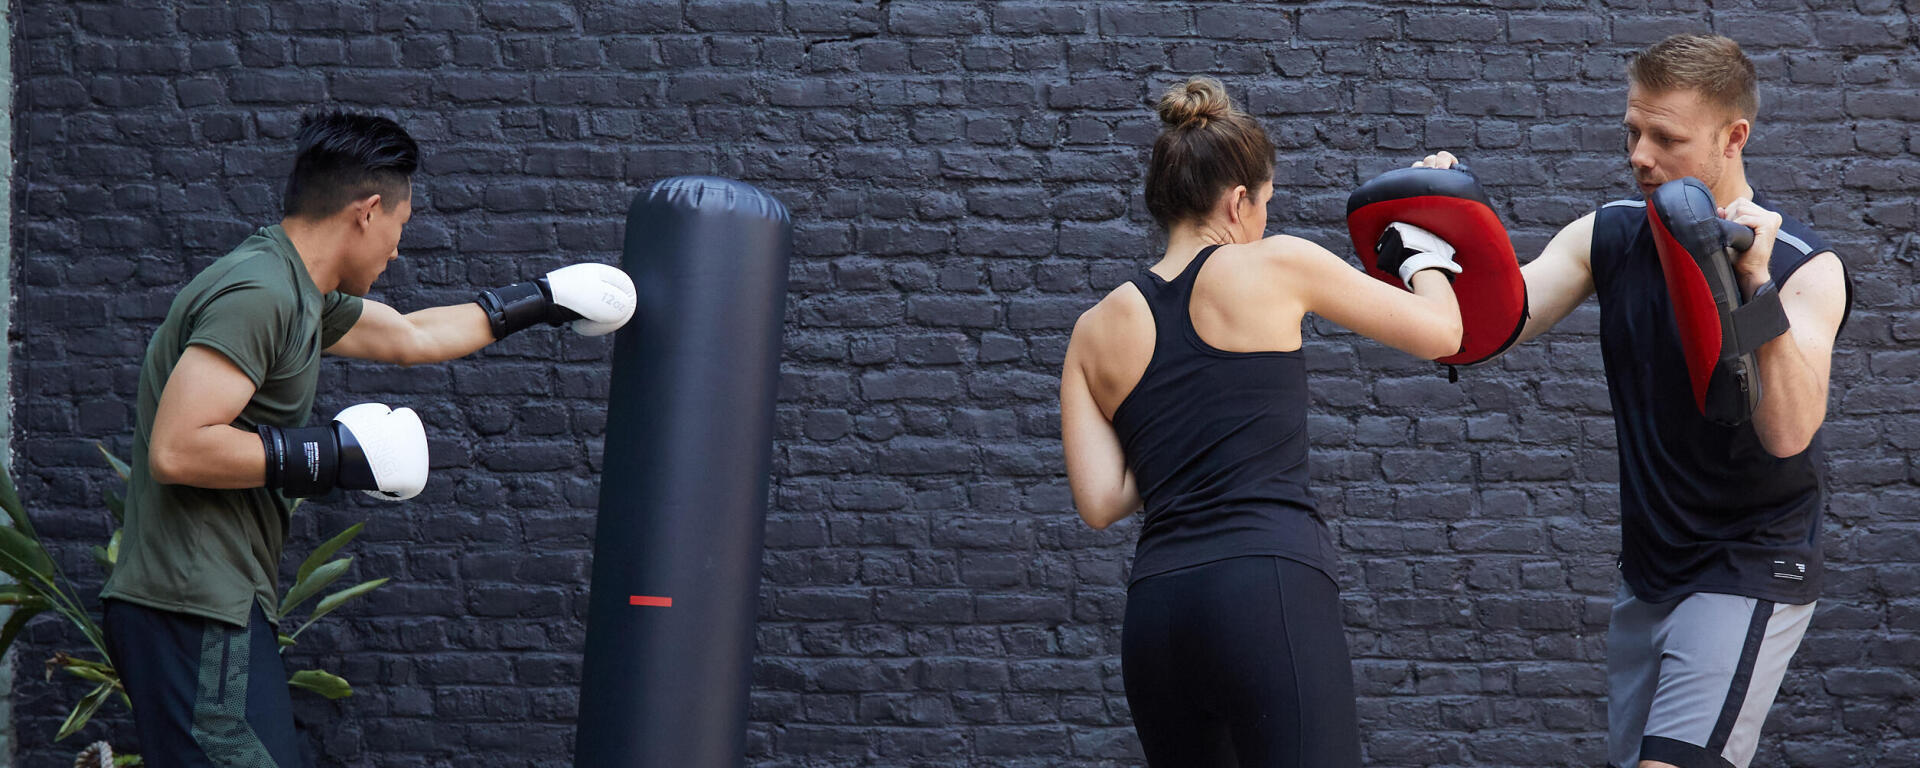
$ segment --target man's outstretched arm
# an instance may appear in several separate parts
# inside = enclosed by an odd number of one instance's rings
[[[620,269],[605,264],[583,263],[556,270],[537,280],[482,292],[474,302],[426,309],[404,314],[377,301],[365,300],[359,320],[326,351],[331,354],[408,365],[440,362],[466,356],[496,340],[535,324],[572,324],[575,331],[588,336],[610,333],[628,322],[635,308],[636,295],[632,280]]]

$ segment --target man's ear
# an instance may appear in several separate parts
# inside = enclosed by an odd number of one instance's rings
[[[355,226],[363,228],[371,227],[373,211],[381,205],[382,199],[380,194],[376,193],[356,200],[348,206],[352,214],[352,220]]]
[[[1731,125],[1727,139],[1723,147],[1723,156],[1730,159],[1742,152],[1750,137],[1751,125],[1750,121],[1745,118],[1738,118]]]

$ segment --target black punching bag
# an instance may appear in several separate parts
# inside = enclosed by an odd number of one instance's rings
[[[769,194],[743,183],[711,177],[676,177],[659,182],[633,202],[627,216],[623,263],[640,293],[636,316],[615,342],[575,761],[577,768],[721,768],[744,763],[746,720],[784,304],[792,236],[787,208]]]

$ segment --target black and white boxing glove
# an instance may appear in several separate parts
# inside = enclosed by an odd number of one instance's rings
[[[1453,246],[1430,231],[1402,222],[1392,222],[1384,231],[1375,246],[1376,264],[1381,270],[1398,276],[1405,285],[1411,288],[1411,276],[1424,269],[1440,269],[1447,272],[1450,280],[1463,270],[1454,259],[1455,251]]]
[[[555,270],[536,280],[481,292],[475,301],[485,310],[495,338],[499,339],[539,322],[556,326],[571,322],[574,330],[582,335],[595,336],[611,333],[624,325],[632,317],[637,299],[633,282],[625,272],[614,266],[596,263],[581,263]]]
[[[409,408],[392,409],[381,403],[364,403],[341,410],[328,425],[290,429],[261,424],[257,429],[266,451],[266,485],[289,497],[323,496],[335,487],[364,491],[377,498],[396,500],[412,498],[423,490],[428,472],[428,447],[421,419]]]

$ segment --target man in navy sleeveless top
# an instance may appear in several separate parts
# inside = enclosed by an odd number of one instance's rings
[[[1825,497],[1824,458],[1819,429],[1826,412],[1831,350],[1848,311],[1849,289],[1842,262],[1824,240],[1786,212],[1804,201],[1775,201],[1750,184],[1742,160],[1759,104],[1753,65],[1732,39],[1679,34],[1638,53],[1630,65],[1624,129],[1631,168],[1643,197],[1611,202],[1565,227],[1524,271],[1532,313],[1521,340],[1546,332],[1592,294],[1599,300],[1601,346],[1619,446],[1622,583],[1612,609],[1608,642],[1609,714],[1608,762],[1616,768],[1747,768],[1753,757],[1761,726],[1811,616],[1823,576],[1819,534]],[[1672,309],[1649,227],[1644,197],[1667,181],[1689,176],[1702,180],[1713,194],[1722,216],[1755,229],[1755,243],[1733,265],[1744,298],[1773,283],[1791,328],[1756,350],[1762,398],[1748,423],[1730,428],[1708,420],[1695,406]],[[1454,159],[1443,152],[1422,162],[1446,168]]]

